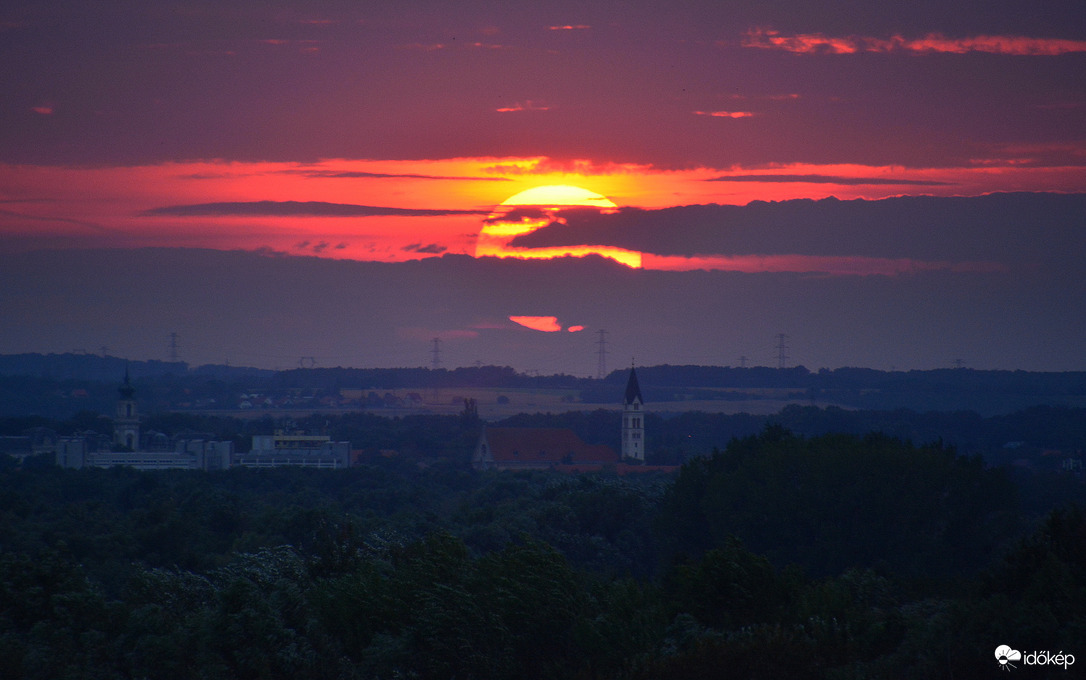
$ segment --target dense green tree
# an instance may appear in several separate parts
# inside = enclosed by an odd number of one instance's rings
[[[735,536],[779,565],[795,563],[816,574],[836,574],[851,566],[875,566],[908,576],[942,576],[974,570],[988,562],[1002,541],[1015,533],[1015,489],[1001,472],[984,468],[980,460],[959,458],[953,451],[936,446],[918,448],[885,436],[829,435],[806,439],[777,426],[769,426],[758,436],[732,441],[724,452],[685,465],[662,503],[659,524],[661,539],[671,555],[698,554]]]
[[[798,577],[794,574],[781,575],[767,559],[744,549],[739,541],[732,538],[721,547],[710,550],[697,562],[677,565],[670,573],[666,590],[669,602],[676,612],[692,615],[701,625],[712,628],[734,628],[761,622],[778,622],[784,619],[783,612],[793,607],[798,594]]]
[[[1075,650],[1086,632],[1086,519],[1075,507],[1054,512],[1030,535],[1007,476],[940,444],[920,446],[884,434],[798,436],[778,423],[685,464],[678,475],[566,475],[542,471],[476,473],[459,463],[401,457],[347,470],[237,469],[215,472],[0,467],[0,678],[21,678],[428,678],[621,680],[692,677],[829,678],[987,677],[994,668],[991,647],[1001,641],[1026,649]],[[375,425],[374,440],[428,425],[403,418]],[[442,420],[444,436],[463,434],[464,418]],[[1081,493],[1081,483],[1070,480],[1067,493]],[[805,409],[794,417],[822,417]]]
[[[32,558],[26,555],[9,553],[0,555],[0,651],[0,676],[7,678],[116,678],[111,666],[116,652],[112,645],[123,610],[110,604],[100,591],[62,551],[47,551]]]
[[[996,644],[1008,644],[1021,651],[1047,650],[1054,654],[1063,651],[1077,655],[1086,636],[1086,515],[1080,507],[1073,506],[1052,512],[1037,532],[1020,542],[977,580],[966,596],[956,601],[951,611],[949,655],[955,668],[964,674],[981,663],[991,663],[992,650]]]

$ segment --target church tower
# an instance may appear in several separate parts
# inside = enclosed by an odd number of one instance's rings
[[[126,365],[124,383],[118,388],[119,396],[114,424],[114,447],[119,448],[126,448],[133,451],[138,450],[140,446],[139,421],[137,406],[134,396],[135,389],[131,384],[128,369]]]
[[[644,418],[643,406],[644,402],[639,386],[635,369],[631,368],[624,396],[623,409],[621,450],[622,458],[639,461],[644,461],[645,457]]]

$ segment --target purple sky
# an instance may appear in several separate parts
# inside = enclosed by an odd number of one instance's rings
[[[1086,20],[1076,0],[955,2],[916,0],[905,2],[508,2],[130,2],[14,2],[0,10],[3,102],[0,106],[0,152],[7,163],[133,164],[198,159],[309,161],[325,158],[408,159],[526,156],[647,164],[667,168],[757,166],[773,163],[853,164],[943,167],[1012,159],[1048,164],[1082,164]],[[750,118],[711,116],[713,112],[748,113]]]
[[[1086,369],[1086,220],[1086,17],[1081,0],[953,2],[595,2],[10,2],[0,7],[0,304],[9,320],[0,330],[0,353],[106,347],[132,358],[162,358],[168,332],[185,335],[187,361],[283,366],[315,354],[323,365],[425,365],[432,337],[446,338],[450,365],[494,362],[549,371],[594,373],[593,332],[606,327],[620,352],[646,363],[774,363],[773,337],[792,336],[794,363],[931,369],[961,359],[975,368]],[[603,195],[619,206],[614,213],[565,209],[558,220],[511,243],[517,248],[622,248],[641,254],[644,270],[628,272],[609,263],[474,260],[476,238],[496,206],[521,191],[544,185],[574,185]],[[553,315],[559,333],[534,332],[509,318]],[[158,262],[151,268],[132,262],[120,284],[120,255]]]

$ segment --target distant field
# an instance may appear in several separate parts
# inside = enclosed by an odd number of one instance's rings
[[[388,417],[415,414],[455,415],[463,411],[465,399],[475,399],[479,415],[485,420],[493,421],[521,413],[558,413],[572,411],[621,410],[621,394],[611,403],[585,402],[579,401],[579,390],[570,389],[496,388],[405,388],[388,390],[360,390],[364,395],[374,391],[383,398],[391,394],[393,406],[368,406],[360,408],[319,409],[323,412],[345,413],[363,411]],[[739,400],[733,399],[686,399],[646,403],[646,411],[664,414],[696,411],[727,414],[742,413],[765,415],[776,413],[789,404],[807,402],[788,398],[795,389],[752,389],[743,391],[748,394],[757,394],[760,398]],[[213,413],[245,418],[258,418],[266,415],[281,416],[304,416],[318,409],[248,409],[250,410],[218,410]],[[818,402],[822,407],[829,404]]]
[[[520,413],[563,413],[571,411],[621,410],[621,394],[617,394],[614,403],[581,402],[579,390],[517,388],[407,388],[391,390],[363,390],[364,393],[376,392],[383,398],[391,394],[396,406],[365,406],[361,408],[332,408],[332,412],[349,413],[361,410],[372,414],[392,416],[422,414],[454,415],[464,411],[464,402],[468,399],[476,400],[479,416],[485,420],[497,420]],[[801,402],[787,398],[787,394],[796,390],[746,390],[746,393],[759,393],[759,399],[739,400],[716,399],[704,400],[691,399],[646,403],[646,411],[658,413],[680,413],[691,411],[711,413],[767,415],[778,412],[786,405]],[[314,410],[284,410],[280,408],[265,410],[255,409],[244,411],[222,411],[214,412],[241,417],[261,417],[265,415],[306,415]]]
[[[444,388],[421,390],[389,390],[397,397],[406,401],[413,392],[423,399],[421,404],[405,408],[411,412],[426,412],[444,414],[455,414],[463,410],[465,398],[475,399],[480,417],[486,420],[495,420],[520,413],[587,411],[600,409],[617,410],[621,409],[621,394],[617,394],[614,403],[587,403],[579,401],[577,390],[519,388],[515,389],[488,388]],[[671,412],[702,411],[716,413],[748,413],[760,415],[776,413],[789,404],[798,402],[785,398],[788,393],[796,390],[748,390],[765,398],[742,400],[698,400],[694,399],[646,403],[646,410],[660,413]],[[401,409],[383,409],[393,413]],[[382,409],[373,409],[379,413]]]

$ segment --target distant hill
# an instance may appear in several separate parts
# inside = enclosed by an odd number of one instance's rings
[[[0,375],[37,377],[74,380],[119,381],[127,370],[132,378],[193,374],[226,379],[243,376],[270,376],[275,372],[254,368],[217,365],[206,365],[192,368],[184,361],[173,362],[152,360],[132,360],[111,356],[103,356],[80,352],[58,354],[25,353],[0,356]]]
[[[79,410],[111,411],[116,389],[127,369],[136,386],[145,412],[177,410],[228,410],[255,403],[242,395],[260,393],[260,408],[377,410],[392,407],[380,398],[389,390],[455,388],[495,388],[505,390],[562,390],[570,404],[614,407],[626,379],[626,369],[615,371],[602,380],[563,375],[521,374],[508,367],[485,366],[450,369],[402,368],[317,368],[274,371],[245,367],[213,365],[191,367],[183,362],[129,361],[120,358],[71,353],[0,355],[0,415],[66,417]],[[812,372],[801,366],[784,369],[683,365],[639,366],[638,372],[647,404],[667,404],[667,411],[721,410],[706,406],[731,401],[728,411],[741,412],[754,403],[825,405],[874,410],[971,411],[990,417],[1036,406],[1086,407],[1086,372],[984,371],[964,368],[906,372],[848,368]]]
[[[902,371],[884,371],[862,368],[823,369],[813,373],[802,366],[785,369],[758,367],[748,368],[664,365],[638,369],[647,401],[656,401],[757,398],[758,394],[802,403],[842,405],[857,408],[886,410],[905,408],[921,411],[945,411],[968,410],[987,415],[1006,413],[1037,405],[1062,406],[1086,406],[1086,372],[1039,372],[967,369],[963,368]],[[622,377],[612,375],[610,380],[617,383]]]

